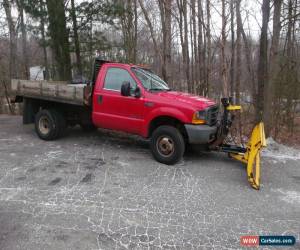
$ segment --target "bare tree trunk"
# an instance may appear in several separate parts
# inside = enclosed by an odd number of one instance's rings
[[[18,0],[16,1],[20,19],[21,34],[22,42],[22,51],[23,61],[24,75],[25,79],[29,79],[30,75],[29,70],[28,56],[27,39],[26,25],[24,21],[24,1],[22,0]]]
[[[256,122],[260,122],[263,118],[264,102],[264,96],[265,86],[267,85],[268,79],[268,27],[270,11],[270,0],[263,0],[262,9],[263,16],[261,32],[260,43],[260,47],[257,78],[258,78],[257,84],[258,84],[257,92],[257,96],[256,115]]]
[[[137,61],[137,41],[138,29],[137,24],[138,26],[138,19],[137,4],[137,0],[134,0],[134,63],[138,62]]]
[[[205,47],[203,43],[203,31],[204,23],[202,3],[202,0],[198,0],[198,63],[197,61],[198,65],[197,70],[199,70],[199,75],[198,73],[199,78],[199,82],[198,91],[197,93],[202,95],[207,91],[203,91],[206,89],[206,68],[205,61],[206,63],[205,52]]]
[[[240,14],[240,6],[241,0],[237,0],[236,3],[236,7],[237,19],[236,17],[237,23],[237,31],[236,50],[236,72],[235,83],[236,81],[235,88],[235,94],[236,92],[235,100],[237,104],[240,104],[240,94],[241,74],[242,74],[241,65],[242,61],[241,60],[242,53],[241,36],[242,22]]]
[[[191,75],[190,73],[191,81],[191,93],[194,93],[195,91],[195,72],[194,68],[195,64],[195,55],[193,43],[194,36],[193,35],[193,28],[191,20],[191,17],[189,22],[190,26],[190,33],[191,49],[190,67],[190,69]]]
[[[190,64],[189,51],[189,47],[188,30],[187,11],[187,0],[183,0],[183,14],[184,32],[184,55],[185,71],[187,83],[188,88],[188,92],[192,92],[192,84],[190,78]]]
[[[207,44],[207,60],[206,79],[206,89],[205,94],[206,96],[210,96],[210,93],[211,69],[211,31],[210,25],[211,19],[210,4],[210,0],[206,0],[206,4],[207,22],[206,36]]]
[[[237,21],[239,24],[239,29],[241,33],[244,43],[245,49],[245,53],[247,70],[249,74],[253,101],[253,105],[256,106],[257,92],[256,84],[255,75],[253,67],[253,62],[252,62],[250,46],[246,35],[243,27],[241,15],[240,6],[241,0],[237,0],[237,13],[236,11],[237,17]]]
[[[236,0],[236,13],[237,29],[236,50],[236,61],[235,82],[235,100],[236,104],[241,104],[240,95],[241,76],[242,74],[242,59],[241,61],[242,53],[242,46],[241,42],[242,38],[242,22],[240,12],[240,6],[241,0]],[[242,142],[242,133],[243,135],[242,126],[242,115],[240,111],[237,115],[238,132],[239,134],[241,144]],[[234,59],[235,58],[231,59],[234,60]]]
[[[189,62],[189,58],[188,39],[188,34],[187,15],[187,4],[186,0],[177,0],[177,3],[179,11],[179,24],[180,38],[182,50],[183,65],[184,75],[185,73],[186,85],[189,93],[192,91],[192,87],[190,79]]]
[[[295,37],[295,20],[294,9],[296,9],[297,4],[297,0],[293,1],[294,0],[289,0],[288,5],[288,24],[286,42],[285,46],[286,50],[286,57],[287,61],[286,65],[287,79],[286,83],[289,90],[287,91],[285,96],[286,100],[285,110],[286,124],[290,133],[292,134],[294,121],[293,110],[293,99],[298,97],[294,95],[296,88],[295,84],[298,81],[293,77],[297,74],[295,69],[296,65],[294,58],[293,60],[293,55],[295,51],[294,49]]]
[[[6,83],[4,81],[3,83],[5,92],[5,96],[7,103],[9,107],[9,110],[11,114],[15,114],[15,108],[14,104],[11,103],[9,96],[9,91]]]
[[[230,96],[233,97],[234,95],[234,87],[235,67],[236,67],[235,62],[235,39],[234,20],[235,17],[234,12],[234,0],[231,0],[230,3],[230,8],[231,26],[231,54],[230,73]]]
[[[75,52],[76,56],[77,72],[80,75],[82,75],[82,65],[81,60],[80,45],[78,33],[77,20],[75,5],[74,0],[71,0],[71,15],[73,27],[74,38]]]
[[[17,37],[16,33],[15,24],[12,17],[11,10],[11,2],[8,0],[3,0],[3,4],[5,12],[9,30],[10,50],[10,54],[9,71],[9,75],[10,79],[18,77],[17,76],[18,69],[17,66],[17,59],[16,61],[17,55],[16,56],[17,46]]]
[[[183,5],[182,0],[177,0],[177,5],[179,13],[178,23],[179,27],[180,42],[181,46],[182,54],[182,64],[183,64],[181,68],[185,69],[185,52],[184,43],[184,39],[183,32],[184,34],[183,27]],[[181,70],[180,71],[181,73]]]
[[[150,19],[148,15],[148,13],[144,5],[143,0],[138,0],[146,21],[149,29],[150,31],[151,37],[154,45],[154,49],[157,55],[158,57],[159,55],[160,60],[163,61],[163,57],[161,52],[158,46],[157,40],[156,40],[154,31],[151,20]]]
[[[17,78],[18,76],[17,71],[18,73],[17,58],[16,52],[17,50],[17,36],[16,31],[15,24],[12,17],[11,10],[11,2],[8,0],[3,0],[3,5],[5,12],[9,30],[10,51],[9,64],[9,77],[10,79]],[[14,109],[14,105],[10,103],[10,101],[8,97],[9,95],[9,90],[4,80],[3,84],[5,92],[5,96],[11,113],[14,114],[15,110]]]
[[[279,64],[278,60],[279,42],[281,27],[280,16],[281,18],[281,8],[283,0],[276,0],[274,2],[273,25],[273,33],[271,46],[270,51],[270,78],[268,84],[267,83],[264,99],[265,99],[264,114],[265,127],[266,135],[269,136],[272,127],[273,121],[273,108],[274,96],[274,92],[276,73],[278,70]]]
[[[197,44],[197,33],[196,14],[196,7],[195,0],[191,0],[191,13],[193,36],[194,40],[191,42],[193,42],[194,60],[194,82],[195,86],[194,90],[196,94],[197,93],[199,92],[199,54]]]
[[[2,93],[2,91],[4,90],[0,89],[0,114],[4,113],[3,112],[3,105],[4,105]]]
[[[168,83],[172,82],[171,81],[172,76],[171,71],[171,38],[172,40],[171,33],[171,10],[172,0],[166,0],[164,1],[158,1],[158,3],[160,11],[161,21],[163,40],[163,51],[162,49],[163,58],[162,73],[164,80]]]
[[[45,30],[45,19],[44,15],[45,11],[43,0],[39,0],[41,16],[40,17],[40,30],[42,38],[41,39],[43,51],[43,56],[45,71],[45,79],[48,80],[49,80],[50,77],[49,70],[48,60],[47,49]]]
[[[222,67],[221,72],[223,84],[222,88],[223,92],[223,94],[222,92],[223,97],[228,97],[228,84],[227,71],[226,56],[225,52],[226,40],[226,8],[225,0],[222,0],[222,36],[221,49],[221,53]]]

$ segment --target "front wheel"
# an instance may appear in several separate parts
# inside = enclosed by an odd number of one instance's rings
[[[151,150],[153,156],[157,161],[165,164],[170,165],[177,163],[182,157],[184,153],[185,149],[185,142],[183,137],[179,130],[171,126],[165,125],[159,127],[154,131],[152,135],[150,144]]]

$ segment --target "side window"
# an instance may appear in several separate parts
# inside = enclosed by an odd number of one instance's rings
[[[121,86],[124,81],[129,82],[130,82],[131,88],[134,89],[137,87],[136,83],[127,70],[119,68],[109,68],[107,71],[105,78],[104,87],[104,88],[110,90],[115,90],[119,91],[121,90]]]

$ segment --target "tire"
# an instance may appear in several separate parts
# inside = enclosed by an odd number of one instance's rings
[[[153,156],[158,162],[163,163],[168,165],[172,165],[176,163],[181,160],[185,151],[185,142],[183,137],[179,130],[174,127],[166,125],[164,125],[157,128],[153,133],[151,138],[150,145],[151,151]]]
[[[64,132],[66,127],[66,123],[64,118],[63,115],[55,110],[49,110],[45,109],[40,111],[39,111],[35,117],[35,129],[37,134],[41,139],[49,141],[50,140],[54,140],[61,136]]]
[[[50,110],[51,113],[55,116],[58,123],[57,129],[58,128],[57,134],[57,138],[58,138],[62,137],[65,133],[66,132],[67,124],[66,120],[62,113],[57,111],[58,110]]]

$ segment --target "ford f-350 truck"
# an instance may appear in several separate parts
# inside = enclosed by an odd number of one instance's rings
[[[38,136],[44,140],[54,140],[64,135],[64,131],[68,126],[81,125],[83,129],[103,128],[135,134],[150,139],[150,146],[152,154],[157,161],[167,164],[174,164],[182,158],[187,144],[200,144],[207,145],[216,140],[218,108],[215,102],[203,97],[171,90],[164,81],[147,68],[135,65],[112,62],[96,59],[94,69],[94,75],[91,83],[79,84],[69,84],[65,82],[12,80],[12,87],[15,97],[15,102],[24,102],[23,119],[23,124],[35,123],[35,129]]]

